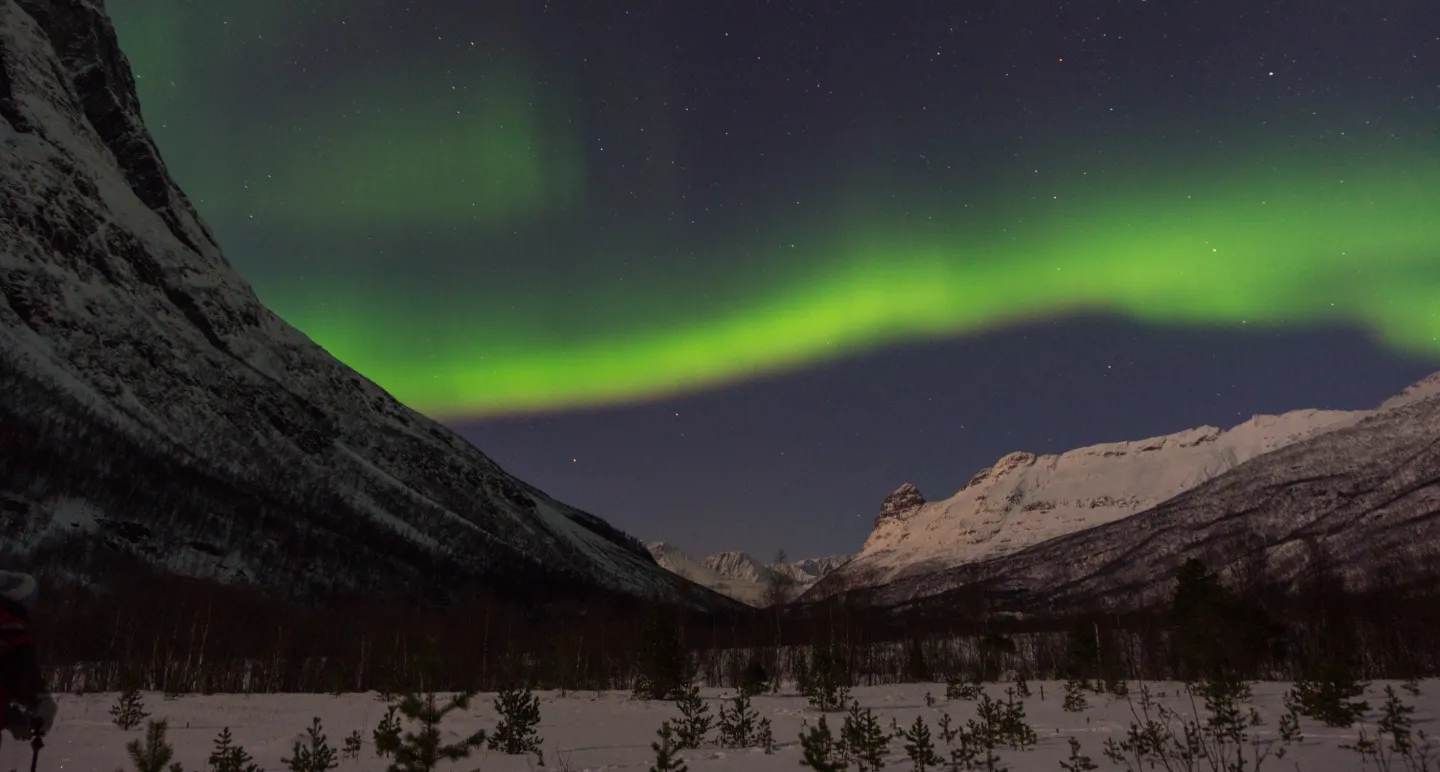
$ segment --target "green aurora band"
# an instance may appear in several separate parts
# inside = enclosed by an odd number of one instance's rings
[[[772,210],[780,224],[746,221],[732,229],[762,243],[724,236],[695,259],[646,260],[676,246],[642,229],[630,241],[610,230],[585,243],[587,223],[604,222],[603,182],[589,179],[580,125],[566,110],[575,95],[554,84],[542,89],[520,49],[497,59],[462,49],[411,62],[376,38],[345,38],[350,46],[387,52],[362,65],[301,74],[306,88],[268,104],[263,122],[232,114],[220,94],[295,75],[288,62],[305,54],[305,35],[348,15],[383,15],[389,6],[378,0],[195,2],[184,0],[112,1],[123,48],[134,61],[148,124],[203,215],[233,234],[252,224],[287,237],[236,259],[269,305],[320,344],[415,408],[438,417],[479,417],[638,402],[809,366],[901,341],[962,335],[1041,318],[1106,313],[1155,324],[1241,328],[1357,324],[1396,349],[1431,359],[1440,355],[1440,161],[1432,126],[1410,147],[1393,138],[1273,147],[1231,140],[1215,159],[1199,159],[1181,148],[1203,126],[1148,126],[1149,137],[1083,137],[1079,126],[1058,126],[1044,146],[1074,161],[1035,179],[943,180],[967,188],[968,200],[907,180],[882,180],[883,169],[846,169],[837,190],[876,190],[872,196],[821,202],[803,222]],[[404,253],[441,232],[472,256],[463,262]],[[515,254],[505,232],[554,237],[540,252]],[[656,234],[665,229],[664,211],[684,208],[656,194]],[[481,35],[517,40],[503,24]],[[646,141],[666,133],[657,113]],[[664,141],[651,149],[661,159],[672,155]],[[660,177],[635,187],[668,188]],[[922,203],[898,204],[888,190]],[[498,50],[482,38],[475,51]]]
[[[724,298],[673,284],[642,287],[616,282],[536,304],[463,304],[385,297],[383,288],[329,287],[324,299],[279,295],[266,298],[317,342],[418,410],[437,416],[470,417],[558,410],[640,401],[807,366],[893,342],[956,335],[1057,315],[1108,313],[1149,323],[1242,327],[1348,323],[1363,326],[1397,349],[1429,357],[1440,353],[1440,157],[1419,152],[1347,161],[1291,155],[1246,168],[1215,166],[1188,175],[1160,164],[1129,175],[1096,175],[1041,196],[990,205],[984,213],[935,211],[906,219],[877,215],[869,223],[832,229],[830,239],[803,250],[777,249],[761,275],[724,288]]]

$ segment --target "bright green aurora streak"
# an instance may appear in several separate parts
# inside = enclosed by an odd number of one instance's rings
[[[1203,126],[1144,126],[1145,135],[1082,138],[1081,125],[1053,126],[1059,134],[1039,143],[1082,164],[1023,179],[997,169],[991,179],[883,180],[841,152],[833,163],[850,181],[830,188],[876,191],[872,197],[814,204],[803,222],[772,210],[782,224],[737,219],[725,231],[677,232],[666,217],[685,207],[662,176],[613,179],[591,176],[585,143],[602,132],[570,113],[581,93],[564,78],[544,80],[522,41],[525,26],[499,6],[465,47],[427,47],[421,58],[393,40],[391,14],[411,9],[378,0],[191,2],[183,0],[113,0],[121,42],[134,63],[146,117],[178,178],[270,306],[341,359],[419,410],[441,417],[533,412],[639,401],[806,366],[894,342],[964,334],[1053,315],[1116,314],[1149,323],[1238,327],[1351,324],[1369,328],[1390,346],[1431,358],[1440,353],[1440,159],[1430,123],[1415,140],[1377,136],[1382,153],[1356,139],[1306,141],[1271,126],[1271,142],[1209,142],[1223,158],[1202,160],[1182,148]],[[649,125],[651,131],[627,138],[638,167],[669,173],[674,160],[662,111],[615,112],[611,134]],[[648,223],[613,220],[607,205],[634,190],[655,190]],[[953,138],[963,157],[992,158],[979,135]],[[328,36],[357,55],[335,59],[307,42]],[[763,211],[767,201],[735,201],[732,210]],[[704,255],[690,252],[698,237],[716,241]],[[898,205],[889,190],[925,205]],[[232,105],[264,104],[259,116]]]
[[[1162,164],[1144,166],[1144,174],[1071,176],[1077,183],[991,208],[983,218],[963,209],[901,219],[878,216],[857,227],[832,228],[828,238],[805,249],[777,249],[764,275],[726,289],[728,306],[668,284],[641,288],[617,282],[566,300],[585,319],[562,330],[541,308],[480,306],[447,317],[432,305],[410,307],[384,299],[383,288],[353,288],[325,298],[275,297],[285,316],[327,349],[419,410],[442,416],[496,415],[637,401],[808,365],[896,341],[961,334],[1058,314],[1112,313],[1151,323],[1236,326],[1348,323],[1366,326],[1395,348],[1430,356],[1440,352],[1440,157],[1424,152],[1347,162],[1318,155],[1186,174]],[[448,331],[442,339],[415,330],[418,324]]]

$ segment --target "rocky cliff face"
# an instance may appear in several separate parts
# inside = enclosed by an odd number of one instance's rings
[[[1335,411],[1303,410],[1276,416],[1257,416],[1228,430],[1202,427],[1143,440],[1101,444],[1043,457],[1027,452],[1010,453],[977,474],[956,494],[942,501],[925,503],[911,487],[903,487],[885,499],[875,527],[856,558],[813,588],[806,597],[817,599],[836,592],[873,587],[966,564],[994,559],[1056,538],[1134,516],[1260,456],[1305,439],[1353,425],[1372,415],[1372,411]]]
[[[0,0],[0,536],[6,549],[76,582],[103,581],[105,572],[135,565],[281,588],[288,593],[443,591],[468,582],[500,582],[510,587],[594,587],[714,603],[718,597],[661,570],[640,544],[597,518],[566,506],[507,474],[457,435],[403,406],[267,310],[227,261],[195,210],[173,181],[144,125],[131,73],[99,0]]]
[[[1224,432],[1210,426],[1144,441],[1093,446],[1055,456],[1013,454],[979,475],[954,497],[881,522],[858,557],[810,590],[807,601],[857,589],[884,606],[930,598],[967,586],[986,586],[1012,599],[1015,608],[1037,609],[1048,604],[1139,603],[1164,590],[1176,566],[1189,557],[1228,561],[1259,549],[1282,578],[1302,565],[1300,545],[1308,538],[1322,541],[1359,577],[1388,561],[1409,565],[1432,561],[1440,506],[1440,377],[1437,373],[1371,411],[1339,412],[1305,411],[1258,417]]]

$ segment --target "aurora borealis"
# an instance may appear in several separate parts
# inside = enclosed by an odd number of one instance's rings
[[[1032,325],[1118,318],[1160,336],[1224,330],[1236,336],[1351,329],[1373,337],[1378,355],[1421,364],[1440,359],[1440,18],[1423,4],[1379,11],[1336,2],[1182,5],[1126,0],[1028,8],[1005,3],[699,4],[577,2],[109,0],[148,121],[174,173],[264,301],[327,349],[420,411],[455,422],[663,405],[776,376],[833,367],[901,345],[942,345]],[[976,468],[997,455],[988,445],[966,457]]]
[[[1095,187],[1057,188],[1055,202],[1026,218],[1028,233],[968,232],[962,216],[943,228],[840,228],[836,236],[820,239],[796,268],[772,272],[768,286],[737,290],[728,304],[653,302],[620,284],[594,286],[574,302],[575,325],[567,329],[524,309],[460,312],[444,323],[472,334],[419,347],[410,335],[388,335],[425,312],[417,307],[379,315],[361,298],[295,320],[344,360],[371,374],[421,408],[454,415],[473,410],[528,410],[652,396],[828,359],[895,340],[969,332],[1057,314],[1104,310],[1159,324],[1266,325],[1349,322],[1374,330],[1388,345],[1421,353],[1440,352],[1440,172],[1417,173],[1400,164],[1384,169],[1315,169],[1235,180],[1136,183],[1129,197]],[[629,316],[604,311],[629,305]]]

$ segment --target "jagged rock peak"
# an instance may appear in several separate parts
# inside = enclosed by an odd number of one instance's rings
[[[992,466],[985,468],[976,473],[961,490],[971,488],[988,480],[1002,477],[1011,472],[1034,464],[1037,458],[1035,454],[1022,451],[1018,451],[1007,454],[1000,459]]]
[[[886,518],[899,517],[916,510],[927,502],[916,486],[911,483],[907,482],[888,495],[883,500],[880,511],[876,519],[877,525]]]

